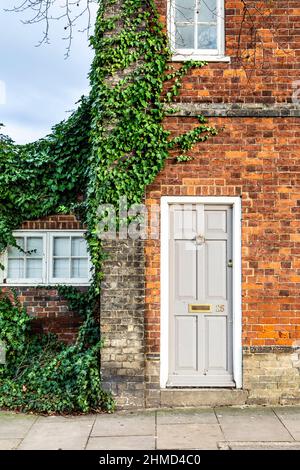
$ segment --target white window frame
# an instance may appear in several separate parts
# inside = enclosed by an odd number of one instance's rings
[[[48,251],[49,255],[49,259],[48,278],[50,284],[64,284],[69,283],[78,285],[83,282],[87,283],[87,279],[81,278],[53,278],[53,269],[54,247],[54,241],[53,243],[55,237],[65,237],[69,238],[79,236],[78,232],[72,231],[64,231],[54,232],[50,231],[49,234],[48,245],[49,249]],[[91,266],[90,260],[88,257],[88,272],[90,272]],[[71,255],[67,257],[71,260]],[[81,257],[76,256],[77,259]],[[62,259],[63,257],[57,257]]]
[[[213,62],[230,62],[230,57],[225,56],[225,10],[224,6],[225,0],[217,0],[217,40],[218,46],[216,50],[208,49],[190,49],[176,48],[175,41],[175,0],[168,0],[168,28],[172,54],[172,60],[181,62],[189,60]],[[196,9],[195,14],[196,16]]]
[[[46,285],[54,285],[61,284],[72,285],[89,286],[91,281],[92,273],[91,274],[92,266],[90,258],[88,256],[88,271],[90,274],[89,278],[53,278],[52,274],[53,246],[53,238],[56,236],[64,237],[65,236],[69,237],[74,236],[84,237],[85,231],[81,230],[17,230],[12,233],[16,237],[26,236],[43,238],[43,275],[42,279],[27,278],[13,279],[8,279],[7,275],[8,273],[8,252],[7,250],[0,255],[0,263],[4,265],[4,270],[0,269],[0,284],[2,287],[7,286],[23,286]]]
[[[35,231],[29,231],[26,230],[22,231],[18,231],[14,232],[14,236],[19,237],[26,237],[43,238],[42,268],[42,278],[30,278],[30,282],[33,284],[44,284],[46,281],[46,258],[45,254],[46,240],[46,234],[41,232]],[[1,264],[3,264],[6,269],[0,271],[1,281],[2,285],[20,285],[27,284],[29,279],[28,278],[10,279],[7,278],[8,272],[8,249],[1,255]],[[7,282],[4,284],[4,279],[7,279]],[[26,269],[24,264],[24,271]]]

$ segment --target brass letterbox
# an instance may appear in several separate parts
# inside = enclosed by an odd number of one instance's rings
[[[189,304],[188,307],[188,312],[191,313],[210,313],[212,310],[212,305],[210,304]]]

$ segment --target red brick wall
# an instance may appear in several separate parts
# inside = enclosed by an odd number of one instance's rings
[[[196,146],[191,154],[194,159],[187,163],[176,163],[171,157],[165,167],[147,191],[147,205],[160,204],[160,196],[183,195],[242,196],[242,206],[243,218],[242,224],[243,320],[243,331],[244,345],[292,345],[295,340],[300,339],[300,196],[300,121],[296,118],[217,118],[211,118],[210,123],[216,125],[221,130],[218,136]],[[146,242],[146,337],[148,353],[159,353],[160,309],[160,243],[158,239]],[[192,128],[194,119],[170,117],[166,123],[166,127],[175,133]]]
[[[31,287],[18,287],[16,290],[18,297],[21,303],[26,309],[29,315],[34,318],[33,325],[33,331],[40,333],[53,333],[57,335],[59,339],[67,343],[71,343],[75,341],[78,331],[78,329],[82,323],[82,318],[69,310],[67,301],[59,295],[56,289],[47,289]],[[6,287],[0,289],[4,293],[10,292],[10,288]]]
[[[20,229],[29,230],[35,229],[36,230],[78,230],[83,229],[82,224],[78,221],[74,215],[54,215],[31,221],[27,221],[23,223]]]
[[[237,118],[210,118],[209,123],[218,125],[220,132],[217,137],[195,147],[192,153],[194,160],[188,163],[177,164],[171,158],[164,169],[147,191],[147,204],[160,204],[160,197],[168,195],[207,195],[242,196],[243,218],[243,261],[243,331],[244,345],[258,346],[281,345],[288,346],[300,339],[300,303],[299,299],[300,277],[300,222],[300,162],[300,135],[299,118],[255,118],[255,111],[253,117]],[[192,70],[185,78],[178,101],[184,103],[211,103],[210,110],[218,103],[256,105],[288,104],[292,102],[293,82],[300,79],[300,15],[299,2],[294,0],[245,0],[225,0],[226,16],[226,55],[231,57],[231,63],[209,63],[205,68]],[[146,243],[146,337],[148,353],[159,353],[160,293],[160,242],[156,240]],[[193,117],[169,117],[166,122],[166,128],[177,134],[191,129],[196,121]],[[166,25],[167,0],[156,0],[162,20]],[[251,17],[247,14],[243,23],[244,4],[253,6],[250,11]],[[253,30],[257,34],[254,41]]]
[[[249,17],[247,13],[243,22],[244,2],[240,0],[225,0],[226,14],[225,18],[226,30],[226,55],[231,57],[231,63],[210,63],[206,68],[192,70],[184,80],[181,96],[177,101],[225,103],[290,103],[293,91],[292,86],[293,81],[300,80],[300,5],[298,0],[246,0],[246,5],[252,5]],[[156,0],[161,16],[162,21],[166,24],[167,0]]]
[[[53,288],[49,289],[30,287],[18,287],[16,290],[21,304],[26,308],[29,315],[35,318],[33,326],[35,331],[49,333],[47,332],[55,333],[59,339],[69,343],[73,342],[76,338],[78,329],[82,322],[81,318],[73,312],[69,310],[67,302],[63,297],[59,296],[57,290]],[[54,215],[37,220],[24,222],[20,228],[25,230],[29,229],[44,230],[71,230],[83,228],[73,215]],[[10,287],[0,288],[1,292],[10,292]]]

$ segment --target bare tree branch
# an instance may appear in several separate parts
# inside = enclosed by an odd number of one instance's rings
[[[29,18],[22,20],[22,23],[31,25],[34,24],[39,23],[43,24],[43,31],[42,36],[37,46],[50,42],[49,35],[51,22],[56,21],[63,21],[66,34],[61,38],[67,42],[65,57],[69,57],[73,38],[74,30],[82,18],[85,23],[84,27],[76,30],[79,32],[86,32],[88,36],[93,25],[91,20],[92,16],[91,11],[91,4],[99,4],[98,0],[20,0],[18,4],[9,9],[7,7],[5,11],[28,14]]]

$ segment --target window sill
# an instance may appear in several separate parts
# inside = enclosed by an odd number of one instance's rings
[[[172,61],[177,62],[194,61],[215,62],[221,62],[230,63],[231,61],[231,57],[229,56],[206,56],[194,54],[174,54],[172,57]]]
[[[67,282],[47,283],[42,283],[32,282],[24,283],[26,282],[14,283],[0,283],[0,288],[7,288],[28,287],[32,287],[37,288],[37,287],[42,289],[46,287],[54,287],[60,285],[65,285],[77,287],[88,287],[92,284],[84,281],[80,283],[78,281],[77,283],[73,282],[69,282],[65,281]]]

